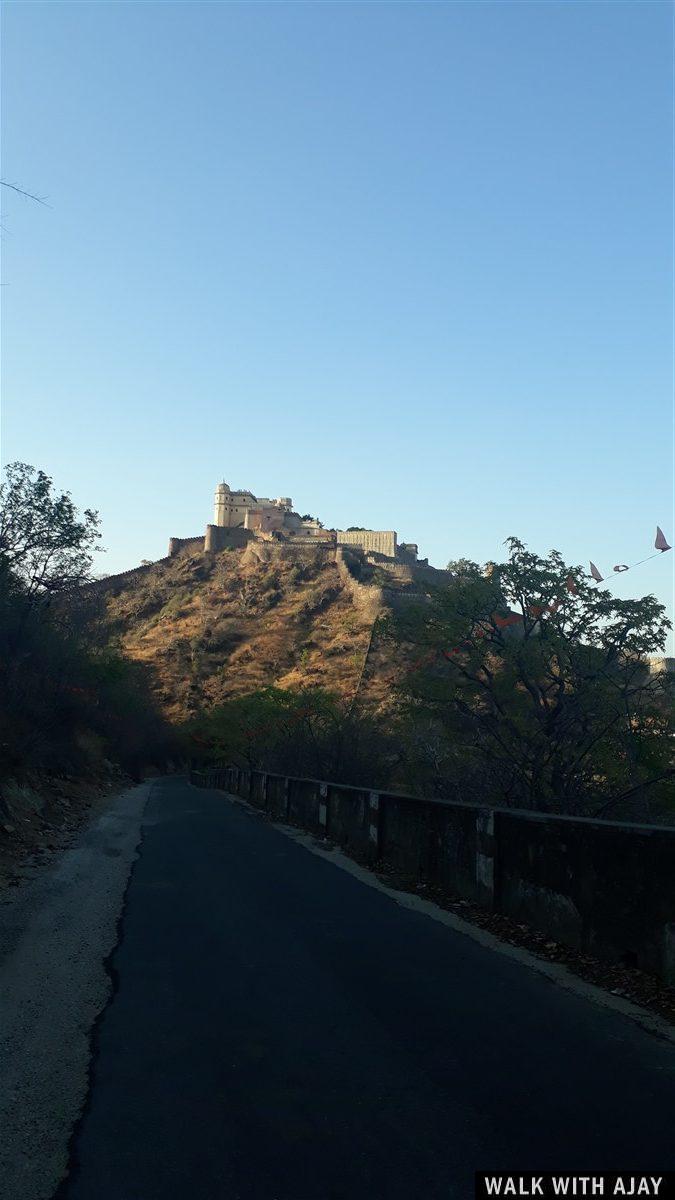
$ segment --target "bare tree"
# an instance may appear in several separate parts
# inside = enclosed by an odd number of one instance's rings
[[[31,193],[5,180],[0,180],[0,186],[10,189],[19,195],[23,197],[31,200],[46,207],[51,207],[44,198]]]

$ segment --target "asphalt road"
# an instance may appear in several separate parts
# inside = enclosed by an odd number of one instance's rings
[[[88,1102],[71,1144],[70,1176],[58,1193],[61,1200],[448,1200],[473,1196],[473,1170],[642,1170],[654,1174],[675,1166],[675,1046],[643,1030],[621,1014],[565,990],[533,970],[395,901],[327,861],[219,793],[200,791],[175,778],[154,786],[121,917],[119,942],[111,958],[114,991],[95,1029]]]

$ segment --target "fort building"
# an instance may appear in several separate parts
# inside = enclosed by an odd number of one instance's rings
[[[268,513],[270,517],[275,516],[282,519],[283,515],[292,511],[292,501],[290,497],[282,497],[274,500],[254,496],[251,492],[245,490],[239,491],[232,491],[226,482],[223,481],[216,486],[214,508],[214,525],[222,528],[241,527],[247,528],[247,517],[250,512]]]
[[[359,551],[375,562],[414,565],[418,564],[418,548],[416,543],[397,543],[397,532],[390,530],[351,529],[347,530],[326,530],[316,518],[302,517],[293,510],[292,498],[288,497],[269,498],[257,496],[248,489],[233,490],[225,481],[221,481],[215,488],[213,523],[207,525],[204,537],[170,538],[168,556],[172,556],[188,545],[193,548],[201,547],[205,552],[216,551],[229,546],[242,545],[252,538],[272,539],[298,544],[309,544],[348,548]]]

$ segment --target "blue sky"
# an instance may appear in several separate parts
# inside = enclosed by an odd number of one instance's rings
[[[210,518],[214,485],[221,478],[265,495],[286,495],[328,524],[394,528],[439,566],[454,557],[497,558],[507,535],[605,569],[649,554],[657,521],[673,536],[672,8],[668,3],[501,3],[4,4],[2,177],[48,198],[48,209],[3,191],[2,457],[41,465],[82,504],[100,509],[108,552],[99,569],[119,570],[165,553],[168,536],[199,534]],[[656,594],[673,610],[672,554],[610,581],[618,595]]]

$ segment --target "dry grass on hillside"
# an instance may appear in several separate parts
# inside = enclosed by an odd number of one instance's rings
[[[264,686],[322,686],[346,697],[355,694],[368,648],[372,622],[358,611],[339,578],[335,563],[325,552],[300,549],[269,549],[269,561],[261,561],[250,550],[226,550],[215,556],[184,552],[168,563],[159,565],[145,574],[130,578],[124,589],[107,597],[107,613],[112,632],[129,656],[153,664],[161,706],[172,719],[181,719],[205,704],[209,706]]]

